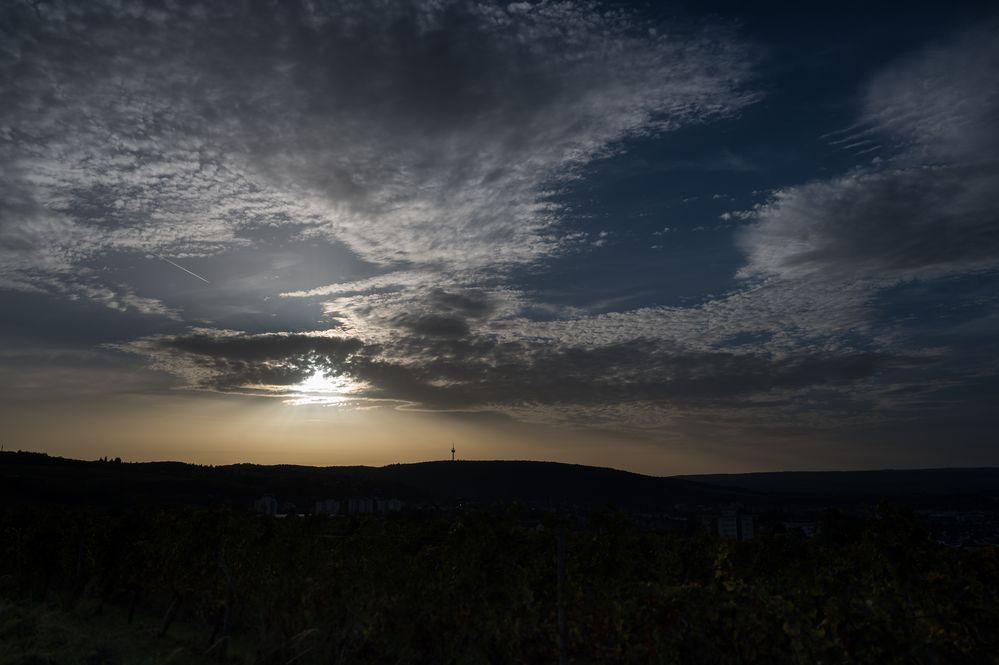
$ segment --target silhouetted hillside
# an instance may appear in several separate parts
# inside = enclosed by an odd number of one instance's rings
[[[0,452],[0,498],[8,504],[49,503],[72,505],[138,506],[225,505],[244,508],[263,494],[273,494],[283,503],[293,503],[298,511],[308,511],[318,498],[395,497],[410,502],[493,504],[515,502],[537,506],[619,507],[636,510],[667,510],[677,503],[712,504],[735,502],[766,504],[845,502],[882,497],[999,496],[999,468],[845,472],[796,472],[656,477],[605,468],[549,462],[521,461],[484,461],[430,462],[372,467],[314,467],[290,465],[265,466],[249,464],[205,466],[174,462],[125,463],[74,460],[33,453]]]
[[[396,483],[428,495],[469,499],[486,502],[520,501],[538,504],[617,505],[632,507],[670,505],[679,501],[733,499],[749,493],[744,491],[723,489],[682,479],[649,476],[606,468],[550,462],[524,461],[462,461],[458,462],[432,462],[393,465],[377,468],[365,468],[357,470],[358,475]]]
[[[678,502],[736,500],[753,492],[731,490],[680,479],[645,476],[611,469],[547,462],[514,461],[432,462],[374,467],[313,467],[289,465],[267,466],[244,464],[211,467],[173,462],[129,463],[89,462],[29,453],[1,453],[0,458],[0,496],[9,503],[29,502],[126,506],[230,504],[244,506],[267,492],[306,511],[316,499],[388,495],[409,501],[495,503],[519,502],[534,505],[618,506],[632,508],[667,508]]]
[[[75,460],[28,453],[0,453],[0,496],[8,503],[49,503],[116,506],[191,506],[228,505],[244,507],[263,494],[271,493],[301,509],[324,497],[377,495],[384,492],[395,493],[403,488],[375,485],[368,479],[347,474],[325,473],[323,469],[297,466],[261,466],[246,464],[212,467],[173,462],[121,463]]]

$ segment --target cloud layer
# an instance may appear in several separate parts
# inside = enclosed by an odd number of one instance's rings
[[[649,338],[595,347],[505,342],[440,333],[436,327],[424,333],[411,329],[389,348],[329,332],[246,335],[231,331],[204,330],[181,336],[146,338],[122,348],[152,358],[156,366],[179,374],[191,388],[258,393],[264,385],[280,396],[319,371],[330,377],[343,377],[362,387],[351,390],[351,398],[396,400],[414,407],[439,409],[506,410],[533,406],[602,405],[641,402],[678,407],[726,406],[747,398],[779,398],[787,391],[851,384],[890,369],[918,367],[934,362],[932,358],[898,357],[862,352],[808,352],[768,356],[720,351],[696,352]]]

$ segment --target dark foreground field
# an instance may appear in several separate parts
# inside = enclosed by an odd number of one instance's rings
[[[564,532],[566,657],[574,663],[999,663],[999,552],[994,548],[964,550],[935,545],[904,513],[885,509],[877,518],[859,522],[828,514],[821,535],[774,534],[746,542],[721,541],[714,537],[638,530],[619,514],[603,513],[562,525],[554,514],[539,527],[512,510],[429,516],[275,518],[222,509],[111,510],[30,507],[0,512],[0,664],[196,663],[559,663],[556,569],[556,534]]]

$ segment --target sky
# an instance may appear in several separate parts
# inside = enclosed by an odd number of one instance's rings
[[[999,465],[999,15],[979,2],[821,8],[811,3],[777,3],[764,10],[733,2],[624,3],[535,1],[351,0],[184,2],[10,2],[0,6],[0,434],[3,446],[82,458],[173,459],[204,463],[384,464],[449,458],[452,444],[462,459],[538,459],[609,466],[652,474]]]

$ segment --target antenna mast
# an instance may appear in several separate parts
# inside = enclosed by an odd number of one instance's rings
[[[455,453],[456,451],[454,445],[452,444],[451,452],[452,456],[451,461],[454,462],[455,460]]]

